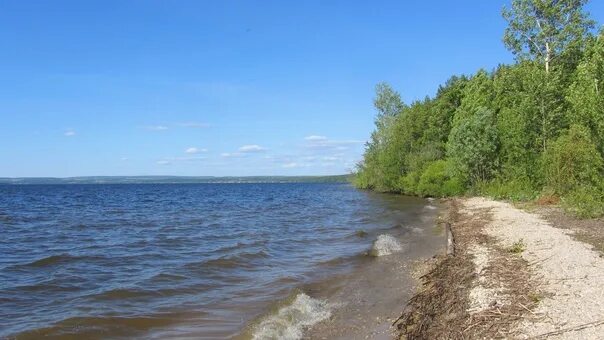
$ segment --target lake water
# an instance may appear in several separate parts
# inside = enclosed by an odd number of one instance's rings
[[[35,339],[45,336],[57,338],[117,338],[121,337],[218,339],[237,336],[251,338],[296,338],[313,325],[329,318],[335,307],[327,302],[334,278],[346,278],[376,263],[375,256],[415,257],[412,245],[427,239],[436,214],[433,204],[422,199],[364,192],[344,184],[147,184],[143,185],[42,185],[0,186],[0,338],[11,336]]]

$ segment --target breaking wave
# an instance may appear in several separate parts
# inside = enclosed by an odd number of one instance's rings
[[[375,257],[384,256],[399,252],[403,249],[401,244],[393,237],[389,235],[379,235],[377,239],[374,242],[370,252],[370,255]]]
[[[298,293],[290,303],[280,308],[277,312],[266,317],[255,327],[253,334],[253,339],[274,339],[293,340],[302,338],[304,330],[321,321],[331,317],[331,310],[329,304],[324,301],[312,298],[303,293]]]

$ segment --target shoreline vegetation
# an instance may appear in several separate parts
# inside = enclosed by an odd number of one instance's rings
[[[443,219],[450,222],[455,241],[455,252],[426,262],[430,265],[420,278],[422,286],[406,307],[405,311],[395,323],[400,339],[473,339],[477,338],[582,339],[600,339],[604,337],[604,294],[600,286],[604,269],[604,255],[602,248],[604,237],[604,219],[582,220],[565,215],[556,206],[525,206],[518,208],[509,203],[476,197],[450,199]]]
[[[453,76],[437,89],[436,95],[407,104],[388,83],[377,84],[374,105],[377,111],[374,131],[354,174],[353,183],[357,188],[415,196],[441,198],[447,202],[448,210],[443,219],[449,223],[454,241],[454,253],[425,261],[420,279],[421,287],[405,307],[403,314],[394,322],[400,339],[552,338],[561,339],[604,339],[604,293],[601,288],[604,258],[604,28],[595,23],[584,9],[587,0],[565,1],[511,0],[511,7],[502,10],[508,26],[503,35],[503,43],[517,58],[512,65],[501,64],[491,71],[482,69],[471,75]]]
[[[587,0],[562,1],[513,0],[510,8],[502,12],[509,25],[503,35],[503,43],[516,57],[516,63],[509,65],[502,64],[490,71],[482,69],[472,75],[452,76],[433,96],[406,104],[390,85],[383,83],[377,84],[374,104],[376,109],[375,130],[367,144],[363,159],[357,166],[353,181],[358,188],[426,197],[450,197],[462,195],[477,195],[515,201],[537,200],[559,202],[569,212],[580,217],[596,217],[604,214],[604,28],[597,32],[595,23],[584,9]]]

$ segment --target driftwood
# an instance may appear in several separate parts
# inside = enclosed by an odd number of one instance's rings
[[[454,255],[455,251],[455,243],[453,235],[451,228],[451,224],[447,221],[445,224],[446,229],[447,245],[447,255]]]
[[[516,336],[514,325],[521,320],[543,317],[533,311],[537,303],[535,296],[540,296],[536,283],[530,275],[528,263],[520,257],[511,255],[507,249],[495,246],[489,247],[491,259],[488,267],[484,269],[480,275],[488,277],[490,281],[504,284],[506,288],[506,302],[493,301],[488,308],[479,312],[470,313],[471,304],[470,293],[478,279],[472,254],[468,248],[475,244],[495,245],[496,241],[483,233],[483,228],[492,218],[488,210],[471,217],[461,213],[456,200],[452,200],[449,206],[448,215],[443,221],[447,242],[447,253],[439,256],[436,263],[428,273],[421,277],[423,287],[411,298],[401,316],[394,322],[399,331],[399,338],[409,340],[440,339],[487,339],[512,338]]]

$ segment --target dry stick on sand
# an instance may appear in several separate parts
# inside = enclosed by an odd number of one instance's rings
[[[401,332],[401,339],[448,338],[453,339],[497,338],[514,336],[514,324],[522,320],[537,317],[531,310],[536,304],[530,297],[535,291],[536,285],[529,274],[530,270],[527,262],[517,255],[509,253],[505,247],[496,246],[496,240],[483,234],[483,228],[493,219],[489,209],[469,212],[461,208],[463,200],[451,200],[449,204],[449,215],[446,220],[451,221],[451,231],[455,239],[455,255],[443,256],[433,269],[423,277],[423,289],[411,299],[405,312],[395,323]],[[471,304],[470,291],[478,284],[485,285],[488,291],[502,287],[505,297],[503,301],[501,296],[496,296],[496,301],[486,301],[488,305],[471,313]],[[488,261],[484,267],[476,267],[474,253],[469,249],[478,244],[481,248],[488,252]]]
[[[556,335],[562,335],[560,334],[586,329],[592,327],[596,327],[600,325],[604,325],[604,320],[600,320],[598,321],[592,322],[573,327],[563,329],[546,333],[530,338],[528,339],[543,339]]]

